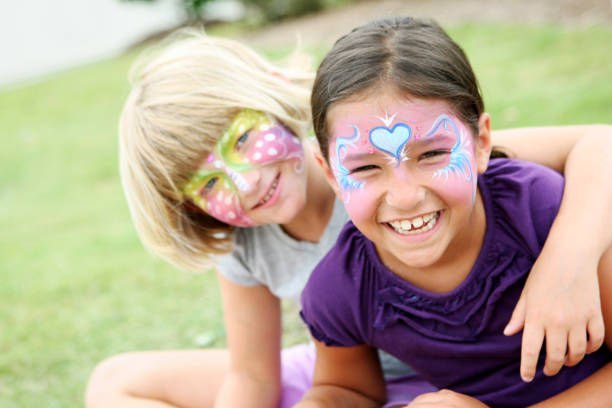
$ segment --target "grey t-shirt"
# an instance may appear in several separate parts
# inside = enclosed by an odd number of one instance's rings
[[[317,264],[335,243],[338,235],[343,227],[349,219],[342,202],[336,199],[330,221],[318,243],[295,240],[283,231],[279,225],[271,224],[248,228],[240,228],[235,231],[234,248],[232,253],[217,257],[217,268],[219,272],[232,282],[244,286],[265,285],[276,296],[282,299],[290,299],[298,303],[301,293],[312,271]],[[387,379],[414,373],[412,369],[388,354],[379,352],[379,356]]]
[[[220,273],[233,282],[243,286],[266,285],[275,296],[282,298],[288,298],[297,302],[302,291],[312,271],[317,264],[335,243],[339,232],[349,219],[341,201],[336,199],[330,221],[318,243],[296,240],[284,232],[279,224],[270,224],[249,228],[240,228],[235,231],[234,249],[232,253],[218,257],[217,267]]]

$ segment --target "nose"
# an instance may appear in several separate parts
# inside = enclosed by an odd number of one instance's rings
[[[244,194],[249,195],[258,191],[261,178],[261,174],[258,168],[254,168],[243,172],[240,172],[229,169],[228,173],[230,177],[234,182],[240,191]]]
[[[426,188],[419,182],[417,177],[404,168],[398,168],[391,172],[387,180],[387,188],[385,194],[385,203],[391,207],[403,210],[408,210],[418,207],[424,200],[426,196]]]

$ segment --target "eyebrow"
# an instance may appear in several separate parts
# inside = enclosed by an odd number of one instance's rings
[[[456,143],[456,137],[450,135],[440,134],[436,134],[432,136],[427,138],[412,139],[406,145],[413,146],[417,146],[420,148],[425,148],[433,144],[441,142],[450,142],[454,144]],[[357,153],[348,153],[343,159],[342,157],[342,162],[355,161],[359,161],[372,156],[372,153],[368,152],[361,152]],[[375,151],[381,152],[381,150],[376,147]]]
[[[424,137],[414,140],[411,144],[417,144],[420,146],[428,146],[435,143],[442,142],[449,142],[456,143],[457,138],[455,135],[439,134],[434,134],[434,135],[426,138]]]

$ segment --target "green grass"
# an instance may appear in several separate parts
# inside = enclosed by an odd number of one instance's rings
[[[214,346],[224,346],[219,294],[214,276],[205,273],[197,275],[181,272],[148,255],[141,245],[132,227],[120,185],[117,168],[117,119],[128,88],[126,73],[134,54],[77,69],[33,85],[0,93],[0,123],[2,147],[0,153],[0,339],[0,407],[82,407],[82,394],[89,374],[97,362],[107,356],[127,350],[195,347],[198,334],[212,334]],[[479,77],[494,128],[534,125],[609,122],[612,117],[612,29],[603,27],[568,29],[553,27],[522,27],[466,25],[449,28],[450,34],[465,48]],[[288,320],[291,333],[286,343],[297,341],[302,336],[296,319]]]

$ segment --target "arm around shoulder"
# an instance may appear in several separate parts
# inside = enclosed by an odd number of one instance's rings
[[[607,155],[612,149],[612,126],[601,125],[545,128],[530,128],[505,131],[498,133],[495,142],[513,151],[519,159],[532,160],[563,172],[565,176],[565,186],[561,206],[540,254],[531,271],[521,298],[505,331],[509,335],[516,333],[524,326],[521,365],[521,375],[527,379],[532,378],[542,342],[546,337],[547,356],[545,372],[551,376],[559,371],[564,364],[573,365],[579,362],[586,353],[598,350],[603,340],[604,332],[598,295],[597,265],[604,252],[612,243],[612,229],[604,222],[612,218],[612,162]],[[588,344],[583,347],[584,340],[588,332]]]
[[[612,406],[612,388],[609,387],[612,382],[612,360],[603,367],[581,382],[570,388],[551,398],[533,406],[539,408],[576,406],[589,407],[608,407]],[[605,343],[608,348],[612,350],[612,245],[604,254],[599,263],[598,271],[602,308],[605,324]]]

